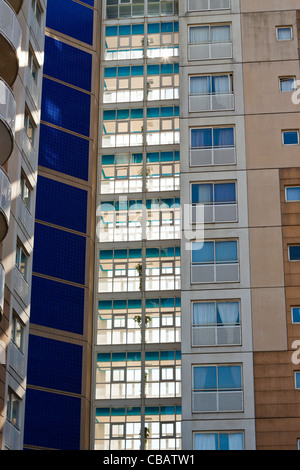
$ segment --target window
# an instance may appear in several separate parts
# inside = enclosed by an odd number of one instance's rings
[[[204,242],[192,242],[192,262],[196,264],[208,264],[212,263],[219,264],[236,263],[238,260],[237,245],[237,241],[208,241]]]
[[[32,146],[33,148],[34,146],[34,141],[35,127],[32,119],[26,107],[24,114],[24,128],[27,135],[29,141]]]
[[[7,399],[7,420],[11,423],[17,428],[19,428],[20,412],[20,401],[18,397],[11,391],[9,389]]]
[[[16,247],[16,260],[15,262],[16,266],[26,281],[27,275],[28,256],[26,253],[23,247],[18,243]]]
[[[233,84],[233,78],[232,74],[221,74],[223,75],[195,76],[191,76],[189,83],[189,92],[190,96],[189,107],[190,112],[212,111],[228,109],[234,109]]]
[[[144,66],[135,66],[127,67],[108,67],[104,69],[104,103],[114,103],[142,101],[144,95],[143,91],[144,87]]]
[[[240,365],[208,365],[204,366],[193,366],[193,412],[209,412],[243,411],[242,386],[242,369]]]
[[[200,205],[204,205],[204,223],[223,222],[230,222],[237,221],[237,208],[236,187],[236,183],[232,182],[226,182],[222,183],[199,183],[191,185],[192,213],[192,223],[196,223],[197,219],[197,208]]]
[[[189,60],[204,60],[213,59],[232,58],[232,52],[231,29],[231,24],[218,24],[212,25],[189,26],[189,44],[188,48],[189,56]]]
[[[160,23],[148,23],[147,53],[147,58],[162,58],[167,59],[170,57],[178,56],[179,52],[179,27],[178,22],[164,22]]]
[[[235,133],[233,127],[215,127],[211,128],[192,128],[190,132],[190,162],[192,166],[201,165],[199,166],[208,165],[219,165],[234,164],[236,160],[235,145]]]
[[[300,372],[295,372],[295,389],[300,390]]]
[[[23,351],[24,327],[25,328],[24,324],[21,321],[15,312],[13,312],[11,330],[11,339],[12,341],[20,351]]]
[[[36,18],[39,25],[40,26],[41,26],[41,22],[42,10],[40,5],[38,1],[39,0],[32,0],[31,3],[33,12]]]
[[[38,71],[39,67],[38,65],[32,49],[33,48],[29,47],[29,51],[28,66],[30,70],[32,77],[35,83],[37,83]]]
[[[238,247],[237,241],[231,240],[215,241],[196,242],[192,242],[192,256],[191,279],[191,283],[203,283],[226,282],[239,282],[239,276]]]
[[[194,434],[194,449],[197,450],[244,450],[244,437],[243,433],[239,432],[229,432],[203,433],[205,432],[198,433],[198,432]]]
[[[32,191],[28,181],[26,177],[23,173],[21,173],[20,186],[20,195],[25,205],[30,212],[31,200],[31,191]]]
[[[294,246],[290,246],[288,247],[289,261],[300,261],[300,245],[296,245]]]
[[[240,306],[238,301],[219,301],[217,302],[194,302],[192,305],[192,346],[198,346],[221,345],[230,344],[241,344],[241,334],[240,311]]]
[[[276,36],[278,41],[291,40],[292,38],[292,27],[290,26],[281,26],[276,28]]]
[[[285,193],[286,201],[289,202],[296,202],[300,201],[300,186],[296,187],[286,187],[285,189]]]
[[[295,77],[285,77],[279,79],[280,91],[283,92],[292,92],[296,90],[296,86]]]
[[[295,323],[300,323],[300,307],[293,307],[291,308],[292,322]]]
[[[292,145],[298,145],[299,143],[299,131],[297,130],[285,130],[287,131],[283,131],[282,136],[283,134],[283,145],[287,145],[285,146]]]

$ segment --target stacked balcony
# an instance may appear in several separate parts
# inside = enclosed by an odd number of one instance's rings
[[[16,105],[14,94],[11,89],[17,77],[19,69],[19,56],[21,45],[22,31],[17,16],[22,6],[23,0],[0,0],[0,49],[1,53],[0,70],[0,165],[2,166],[7,162],[13,151],[15,135]],[[11,183],[4,169],[0,166],[0,242],[2,242],[7,234],[9,226],[11,198]],[[5,278],[4,268],[1,263],[1,286],[4,286]]]

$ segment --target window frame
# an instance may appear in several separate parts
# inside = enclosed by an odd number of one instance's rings
[[[280,26],[276,26],[276,40],[279,41],[288,41],[293,40],[293,26],[291,25],[285,25],[287,26],[282,25]],[[281,29],[289,29],[291,33],[290,38],[286,39],[280,39],[278,35],[278,31]]]
[[[282,145],[285,147],[290,147],[299,145],[299,129],[285,129],[287,130],[282,130]],[[285,143],[285,134],[289,134],[287,133],[296,133],[297,135],[297,142],[295,143]]]

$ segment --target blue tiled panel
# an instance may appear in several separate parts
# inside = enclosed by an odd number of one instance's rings
[[[80,284],[84,284],[85,280],[85,265],[86,243],[85,237],[81,236],[51,227],[36,222],[35,227],[34,256],[33,257],[33,272],[43,274],[52,277]]]
[[[93,16],[94,12],[93,9],[87,7],[72,0],[48,0],[47,7],[46,26],[87,44],[92,45],[93,41]],[[90,0],[85,3],[92,6],[94,3]]]
[[[39,165],[68,175],[88,181],[89,145],[89,141],[79,137],[43,124],[40,124],[40,131],[39,158]]]
[[[65,342],[34,335],[29,335],[28,359],[27,380],[30,385],[72,393],[81,394],[82,357],[82,346]]]
[[[87,191],[41,176],[38,176],[37,187],[36,210],[35,219],[47,222],[67,228],[78,232],[86,233],[87,199]]]
[[[68,396],[27,388],[26,393],[26,414],[25,419],[24,442],[25,446],[29,445],[50,448],[60,450],[80,450],[80,440],[81,402],[80,398]]]
[[[43,82],[42,102],[41,111],[41,119],[44,121],[63,128],[88,137],[89,136],[90,122],[90,95],[44,77]]]
[[[82,288],[40,277],[32,276],[31,300],[30,323],[61,330],[72,333],[79,334],[83,334],[84,302],[84,289]]]
[[[91,82],[92,60],[91,54],[74,47],[48,36],[45,36],[45,55],[44,68],[43,70],[44,74],[68,83],[91,92]]]

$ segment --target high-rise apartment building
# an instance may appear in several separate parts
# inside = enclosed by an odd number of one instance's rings
[[[44,53],[44,37],[46,0],[12,0],[8,1],[0,0],[0,155],[1,201],[0,205],[1,233],[1,254],[0,277],[1,281],[0,334],[0,403],[1,407],[0,418],[0,449],[23,449],[23,443],[28,337],[29,327],[34,221],[37,175],[37,161],[38,155],[42,73]]]
[[[298,0],[275,1],[259,0],[47,0],[44,68],[42,82],[41,118],[38,168],[30,187],[37,183],[32,271],[28,270],[31,293],[25,325],[30,314],[27,376],[24,443],[25,449],[168,450],[228,450],[298,449],[300,438],[300,326],[300,247],[299,82],[300,9]],[[14,403],[14,384],[20,384],[18,399],[25,394],[25,386],[13,371],[4,381],[11,414],[4,426],[12,428]],[[2,264],[13,253],[15,240],[8,235]],[[5,345],[12,349],[18,340],[12,335]],[[14,324],[7,313],[6,325]],[[25,259],[17,246],[18,259]]]

